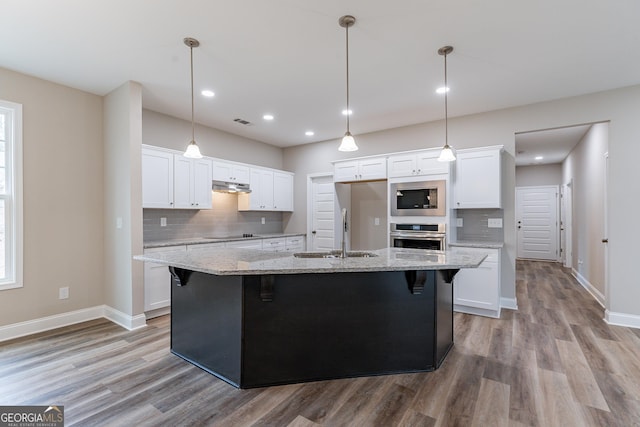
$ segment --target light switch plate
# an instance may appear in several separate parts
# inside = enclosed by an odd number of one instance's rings
[[[160,220],[160,226],[162,227],[166,227],[167,225],[167,218],[165,217],[161,217]]]
[[[502,228],[502,218],[488,218],[488,228]]]
[[[116,222],[116,227],[117,229],[121,229],[123,226],[123,221],[122,217],[117,217]]]
[[[265,217],[261,217],[261,224],[265,225],[264,224],[266,223],[266,221]]]
[[[459,227],[463,227],[463,218],[457,218],[456,221],[456,226]]]
[[[376,217],[375,219],[374,217],[374,224],[375,226],[379,226],[380,224],[380,218]]]

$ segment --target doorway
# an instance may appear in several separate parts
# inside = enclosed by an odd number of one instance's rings
[[[318,174],[316,175],[308,175],[307,194],[307,249],[311,251],[328,251],[335,249],[335,204],[336,196],[334,183],[332,174]]]
[[[558,221],[559,201],[558,186],[532,186],[530,187],[516,187],[516,207],[517,257],[521,259],[527,259],[559,261],[559,230]]]

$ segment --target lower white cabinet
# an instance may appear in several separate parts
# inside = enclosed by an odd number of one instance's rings
[[[167,266],[148,262],[144,262],[144,311],[148,312],[169,307],[171,302],[171,276]],[[143,254],[174,252],[187,252],[187,247],[183,245],[177,246],[145,249]],[[166,314],[164,312],[158,314]]]
[[[286,238],[282,237],[283,238],[270,238],[262,240],[262,249],[268,251],[277,252],[286,251]]]
[[[454,300],[454,310],[461,312],[496,317],[500,317],[500,249],[458,248],[461,250],[479,253],[490,253],[478,268],[461,269],[455,276],[453,282]]]
[[[252,249],[256,249],[261,250],[263,247],[263,239],[252,239],[250,240],[243,240],[226,242],[225,245],[226,248],[233,248]]]
[[[285,250],[293,252],[300,252],[305,250],[305,240],[304,236],[291,236],[285,238]]]

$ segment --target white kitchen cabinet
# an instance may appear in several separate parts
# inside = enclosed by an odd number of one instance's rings
[[[142,148],[142,188],[143,186],[142,202],[143,208],[172,208],[174,204],[174,173],[173,169],[174,165],[174,154],[170,152],[166,151],[148,148]]]
[[[400,177],[419,176],[437,174],[449,174],[449,163],[445,162],[440,162],[437,160],[439,156],[440,150],[429,150],[413,153],[393,155],[388,158],[388,178]]]
[[[293,211],[293,174],[287,172],[257,168],[251,168],[251,193],[243,193],[238,195],[238,211]]]
[[[279,238],[270,238],[262,240],[262,249],[266,251],[279,252],[286,250],[286,238],[283,237]]]
[[[144,262],[144,311],[149,312],[170,307],[171,299],[171,276],[167,266],[149,262]],[[185,245],[166,247],[145,249],[143,254],[175,252],[186,252],[187,248]],[[169,310],[164,310],[161,312],[156,312],[157,315],[167,314]]]
[[[366,181],[386,179],[387,177],[387,162],[385,157],[377,157],[371,158],[343,161],[334,163],[334,182],[345,182]]]
[[[227,162],[218,160],[213,160],[213,166],[212,179],[218,181],[248,184],[250,183],[250,169],[248,166],[231,162]]]
[[[500,317],[500,249],[468,248],[459,248],[459,250],[467,252],[484,253],[489,253],[488,256],[478,268],[474,268],[462,269],[455,275],[453,283],[454,299],[454,310],[456,311],[493,317]]]
[[[250,240],[243,240],[226,242],[225,245],[226,248],[233,248],[252,249],[256,249],[260,250],[263,249],[263,239],[252,239]]]
[[[213,249],[218,249],[226,247],[224,242],[215,242],[213,243],[192,244],[187,246],[187,251],[190,252],[202,252]]]
[[[212,192],[211,188],[212,174],[212,164],[210,159],[191,159],[179,154],[174,154],[174,203],[173,207],[184,209],[212,209]]]
[[[474,149],[458,150],[455,165],[454,190],[454,208],[464,209],[475,208],[502,208],[501,185],[502,175],[501,171],[502,167],[501,158],[502,146],[495,146]]]
[[[288,173],[278,172],[273,172],[273,209],[276,211],[293,211],[293,175]]]
[[[305,250],[305,240],[304,236],[289,236],[285,238],[285,250],[289,252],[301,252]]]

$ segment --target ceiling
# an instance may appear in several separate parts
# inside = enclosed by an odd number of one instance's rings
[[[281,147],[339,138],[347,128],[341,111],[346,107],[345,80],[345,30],[338,25],[339,17],[349,13],[358,20],[349,31],[351,91],[351,131],[355,135],[444,118],[444,100],[434,90],[443,84],[443,59],[436,50],[449,43],[456,50],[448,57],[449,115],[458,116],[632,85],[640,83],[640,56],[636,54],[640,41],[640,2],[633,0],[544,0],[525,2],[506,0],[325,0],[321,1],[265,0],[120,0],[98,1],[74,0],[3,0],[0,30],[0,66],[103,96],[130,79],[142,83],[144,108],[190,120],[189,50],[183,43],[183,37],[196,37],[202,45],[194,50],[196,122]],[[198,94],[206,87],[217,94],[208,100]],[[270,123],[261,118],[266,112],[276,116]],[[237,117],[253,123],[245,126],[233,121]],[[314,130],[314,136],[305,136],[306,130]]]
[[[591,127],[591,124],[559,128],[529,132],[517,133],[515,137],[516,156],[515,158],[516,166],[562,163],[570,152],[582,139]]]

